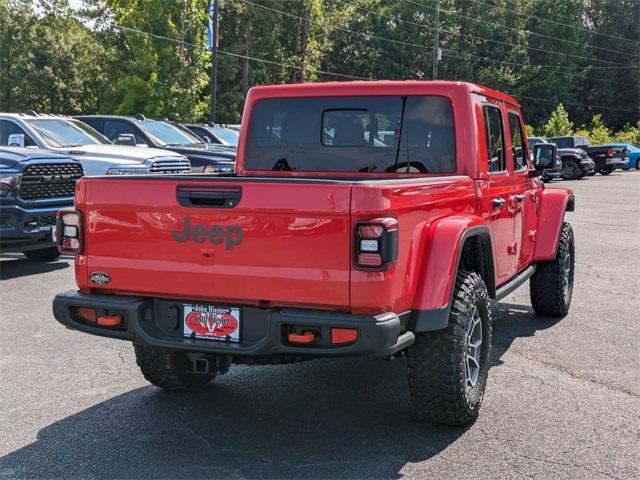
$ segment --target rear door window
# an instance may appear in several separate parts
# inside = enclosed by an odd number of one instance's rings
[[[487,152],[488,171],[491,173],[506,172],[505,152],[504,131],[501,111],[499,108],[488,105],[484,107],[485,129]]]
[[[316,172],[427,173],[451,173],[456,171],[453,116],[450,102],[445,98],[433,96],[363,96],[359,97],[332,97],[269,99],[256,102],[252,110],[246,149],[245,165],[248,170],[288,170]]]
[[[523,171],[527,166],[527,154],[526,149],[523,148],[523,137],[522,128],[519,116],[515,113],[511,112],[508,115],[510,135],[512,146],[512,156],[514,164],[514,171]]]

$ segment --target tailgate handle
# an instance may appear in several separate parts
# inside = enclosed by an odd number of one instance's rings
[[[178,202],[181,206],[188,207],[221,208],[233,208],[238,204],[242,196],[242,187],[177,187],[176,197]]]

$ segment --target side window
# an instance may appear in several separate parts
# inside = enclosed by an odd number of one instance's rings
[[[24,135],[24,139],[25,147],[30,146],[37,146],[33,140],[20,126],[11,121],[7,120],[0,120],[0,146],[8,146],[8,140],[10,135],[16,134],[20,134]]]
[[[527,154],[526,149],[523,148],[523,138],[522,127],[519,116],[514,113],[509,113],[508,115],[510,135],[512,144],[512,155],[514,163],[514,171],[521,171],[527,168]]]
[[[122,134],[133,134],[135,138],[137,144],[142,144],[146,143],[144,139],[140,136],[138,131],[131,125],[127,122],[119,120],[105,120],[104,127],[104,134],[109,140],[113,141],[117,140],[118,136]]]
[[[484,106],[485,129],[487,149],[488,172],[492,173],[506,171],[504,135],[504,130],[501,112],[499,108],[490,106]]]

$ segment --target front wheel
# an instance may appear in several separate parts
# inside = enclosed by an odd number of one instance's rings
[[[201,373],[202,369],[199,365],[196,372],[197,363],[190,356],[197,355],[175,350],[171,350],[134,344],[136,361],[143,375],[151,384],[169,391],[187,391],[202,387],[209,383],[215,376],[225,373],[229,367],[229,358],[220,356],[200,359],[200,364],[206,365],[206,373]]]
[[[561,231],[556,257],[552,261],[538,263],[536,270],[530,281],[530,291],[532,307],[538,315],[557,317],[563,317],[568,313],[571,302],[575,267],[575,248],[573,231],[570,224],[565,222]]]
[[[581,171],[579,164],[574,161],[570,160],[565,162],[562,173],[564,180],[574,180],[578,179]]]
[[[420,419],[431,423],[461,426],[469,424],[477,418],[484,392],[487,378],[492,339],[492,326],[487,289],[480,275],[474,272],[460,271],[457,275],[454,295],[448,325],[445,329],[431,332],[417,333],[415,342],[408,351],[409,369],[409,383],[412,411]]]
[[[29,260],[34,261],[46,262],[55,260],[61,255],[57,247],[51,247],[47,248],[35,250],[29,250],[24,252],[25,255]]]

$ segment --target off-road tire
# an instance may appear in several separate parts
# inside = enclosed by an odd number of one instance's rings
[[[580,177],[581,167],[576,161],[572,160],[567,160],[563,166],[563,170],[562,175],[564,180],[576,180]]]
[[[612,167],[606,167],[602,169],[600,169],[600,174],[604,176],[606,176],[613,172],[614,168]]]
[[[219,358],[220,366],[218,370],[207,374],[192,372],[193,365],[185,352],[164,349],[134,344],[136,361],[145,379],[154,385],[168,391],[187,391],[203,387],[211,381],[215,376],[225,373],[229,367],[229,362],[225,357]],[[215,363],[209,359],[210,365]]]
[[[408,371],[411,405],[414,415],[420,419],[430,423],[457,426],[467,425],[477,418],[483,396],[487,378],[492,336],[492,323],[487,289],[480,275],[474,272],[458,271],[448,326],[442,330],[430,332],[416,333],[416,340],[408,352]],[[482,341],[480,347],[480,366],[475,386],[467,389],[467,378],[465,366],[466,356],[467,320],[472,313],[474,305],[481,317]]]
[[[561,231],[556,257],[551,261],[538,263],[536,271],[530,280],[530,291],[532,307],[538,315],[554,317],[563,317],[568,313],[571,302],[575,269],[575,249],[573,232],[570,223],[564,222]],[[570,268],[568,283],[568,295],[564,293],[563,287],[564,269],[567,254],[569,254]]]
[[[34,250],[29,250],[24,252],[25,256],[31,261],[46,262],[52,261],[57,259],[61,255],[57,247],[50,247],[42,249]]]

